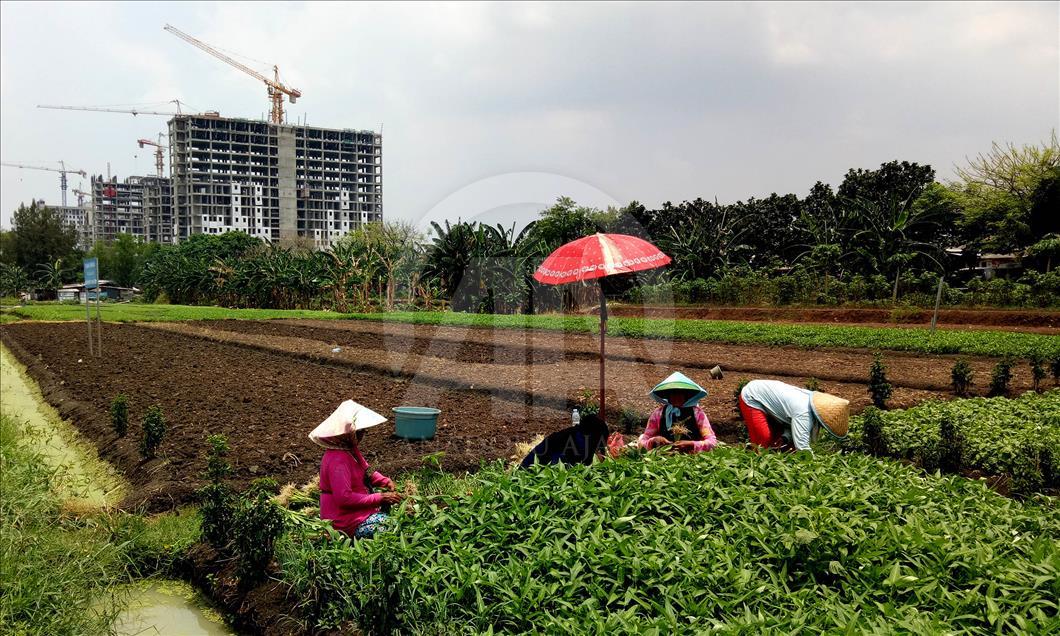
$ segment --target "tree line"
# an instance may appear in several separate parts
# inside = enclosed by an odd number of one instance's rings
[[[1060,149],[1055,132],[1044,145],[995,145],[957,170],[958,179],[940,184],[932,166],[894,160],[874,169],[850,169],[836,188],[819,181],[804,195],[778,194],[725,204],[700,198],[648,208],[635,200],[622,208],[595,209],[562,197],[523,229],[459,220],[435,224],[425,234],[403,221],[364,225],[323,251],[267,243],[241,233],[196,236],[175,246],[142,243],[125,234],[109,245],[98,244],[87,254],[99,257],[102,276],[125,286],[140,286],[149,300],[248,307],[328,308],[340,311],[449,306],[457,310],[510,313],[572,307],[593,297],[586,289],[540,287],[531,274],[546,255],[563,243],[598,231],[631,234],[650,240],[674,259],[670,267],[604,282],[607,294],[639,300],[663,299],[669,292],[675,300],[745,303],[824,303],[897,301],[909,294],[926,294],[942,276],[949,288],[981,286],[972,267],[982,252],[1019,255],[1026,271],[1022,280],[998,282],[1007,292],[950,297],[950,302],[1055,305],[1060,294],[1060,277],[1053,269],[1060,256]],[[15,212],[15,229],[0,235],[0,292],[6,295],[32,288],[51,289],[79,278],[81,254],[74,247],[77,238],[55,215],[33,203]]]

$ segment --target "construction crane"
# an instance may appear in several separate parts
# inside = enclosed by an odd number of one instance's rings
[[[77,188],[72,189],[72,191],[78,198],[78,207],[83,207],[84,199],[87,195],[91,200],[92,193],[84,191]]]
[[[240,70],[263,82],[267,87],[268,96],[271,103],[270,121],[275,124],[283,124],[285,119],[283,102],[285,93],[293,105],[302,94],[299,90],[285,86],[280,81],[278,66],[273,65],[274,79],[270,79],[257,71],[235,60],[216,49],[168,24],[163,29]]]
[[[133,108],[119,108],[87,106],[53,105],[38,105],[37,108],[50,109],[101,112],[122,113],[135,115],[154,115],[174,117],[186,114],[181,111],[179,100],[171,100],[177,105],[176,112],[166,111],[144,110]],[[221,115],[216,111],[206,111],[198,115],[206,117],[217,118]]]
[[[64,161],[59,161],[60,168],[34,166],[5,162],[0,162],[0,165],[19,168],[56,172],[60,173],[61,196],[63,208],[67,206],[67,174],[77,174],[83,177],[87,176],[86,172],[82,170],[66,169]]]
[[[162,134],[160,133],[158,142],[145,139],[139,139],[137,142],[140,148],[144,148],[146,146],[151,146],[155,147],[156,168],[158,177],[164,177],[164,153],[163,149],[169,147],[162,144],[161,143]]]

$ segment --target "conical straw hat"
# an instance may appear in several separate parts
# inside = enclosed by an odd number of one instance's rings
[[[841,439],[847,435],[849,424],[849,401],[826,393],[818,392],[812,392],[811,405],[815,416],[832,435]]]
[[[343,444],[337,444],[333,438],[343,436],[352,431],[361,430],[375,426],[386,421],[385,417],[351,400],[347,400],[342,403],[331,415],[314,429],[309,435],[311,441],[325,448],[334,448]]]

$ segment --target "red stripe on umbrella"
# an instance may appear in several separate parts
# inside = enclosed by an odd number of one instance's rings
[[[597,233],[562,245],[546,258],[534,273],[535,280],[545,284],[556,285],[602,278],[610,275],[631,273],[660,267],[670,263],[672,259],[649,242],[630,235]],[[600,417],[605,419],[605,347],[607,312],[605,295],[600,285]]]

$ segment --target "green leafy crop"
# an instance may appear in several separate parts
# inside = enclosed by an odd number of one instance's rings
[[[944,402],[930,401],[909,409],[881,413],[882,446],[890,456],[914,461],[928,470],[940,469],[940,462],[952,466],[955,462],[965,469],[977,470],[989,475],[1027,476],[1029,471],[1037,471],[1037,479],[1021,479],[1013,485],[1020,491],[1020,484],[1054,487],[1060,486],[1060,389],[1039,394],[1029,392],[1018,398],[976,398]],[[852,418],[850,434],[846,443],[852,449],[870,451],[881,447],[879,443],[869,444],[865,415]],[[953,435],[960,439],[959,458],[952,455],[952,443],[942,441],[941,424],[948,420]]]
[[[294,590],[320,628],[355,623],[370,634],[591,633],[840,633],[1045,632],[1057,627],[1060,584],[1060,512],[1054,507],[1000,497],[973,480],[926,475],[912,467],[855,454],[758,454],[730,447],[690,457],[648,452],[588,466],[510,471],[491,467],[466,480],[467,488],[422,502],[414,517],[399,513],[397,531],[347,546],[305,544],[285,557],[285,572],[303,572]]]

